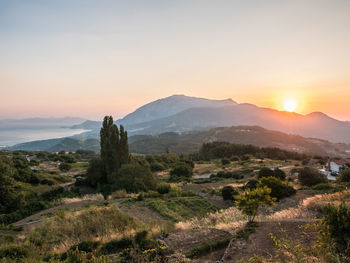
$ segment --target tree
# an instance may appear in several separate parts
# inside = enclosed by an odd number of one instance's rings
[[[310,186],[316,185],[322,183],[326,183],[327,181],[327,180],[326,176],[322,174],[316,169],[309,167],[304,167],[299,173],[298,178],[299,182],[303,185]]]
[[[261,188],[257,188],[253,190],[247,190],[242,194],[235,197],[236,201],[236,205],[239,210],[242,211],[243,214],[247,215],[248,219],[249,222],[253,222],[258,212],[259,207],[262,206],[274,205],[274,203],[276,199],[270,196],[271,190],[271,189],[265,186],[265,187]]]
[[[286,176],[285,172],[282,170],[278,168],[276,168],[272,171],[274,172],[274,177],[275,177],[281,180],[285,180]]]
[[[234,200],[234,196],[240,194],[231,186],[226,186],[222,188],[221,193],[224,200]]]
[[[113,177],[118,175],[117,171],[121,168],[122,165],[129,163],[130,157],[128,141],[127,133],[121,124],[120,129],[114,124],[112,116],[105,116],[102,127],[100,131],[101,158],[104,166],[104,170],[106,173],[108,182],[111,182],[115,180]]]
[[[128,192],[132,192],[136,193],[142,191],[155,190],[157,183],[152,174],[150,170],[146,165],[146,167],[135,164],[124,164],[118,171],[118,176],[114,177],[116,181],[112,184],[118,189],[115,190],[124,189]]]
[[[271,189],[271,196],[276,198],[278,200],[282,199],[282,198],[291,196],[291,195],[295,194],[296,190],[291,186],[286,183],[275,177],[264,177],[260,179],[259,187],[263,187],[265,186]]]
[[[14,180],[14,175],[16,174],[16,170],[13,163],[9,158],[5,157],[1,157],[0,160],[0,213],[7,213],[15,210],[24,204],[24,195],[20,192],[21,188],[19,184]]]
[[[189,179],[192,177],[193,173],[193,169],[189,164],[185,163],[178,163],[170,172],[170,180],[173,181],[177,181],[183,179]]]
[[[71,165],[67,163],[62,163],[59,165],[59,169],[64,172],[68,172],[71,168]]]
[[[264,168],[261,168],[258,174],[258,178],[261,179],[259,178],[274,176],[274,174],[273,170],[267,167],[262,167]]]
[[[101,158],[94,158],[90,160],[86,175],[86,180],[87,184],[91,185],[91,186],[95,187],[99,184],[103,184],[107,183],[106,173],[105,171],[105,167],[103,163]]]
[[[325,215],[325,222],[330,233],[331,237],[335,243],[335,248],[341,253],[350,256],[350,208],[343,203],[338,207],[331,205],[325,206],[323,210]]]
[[[102,127],[100,131],[100,144],[101,148],[100,152],[104,167],[105,171],[106,171],[107,175],[111,175],[112,173],[116,172],[121,165],[119,159],[119,131],[116,125],[114,125],[112,116],[105,116],[104,118]]]
[[[259,183],[259,181],[254,179],[249,180],[246,184],[245,183],[244,189],[247,189],[251,190],[256,189]]]
[[[339,181],[342,182],[350,182],[350,168],[345,168],[347,169],[342,170],[339,177],[338,178]]]

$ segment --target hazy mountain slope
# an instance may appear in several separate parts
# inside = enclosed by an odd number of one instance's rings
[[[16,119],[6,119],[0,120],[0,129],[25,129],[32,128],[30,129],[37,128],[53,128],[66,127],[74,125],[79,124],[85,121],[86,120],[82,118],[70,117],[67,117],[63,118],[38,118]]]
[[[168,97],[157,100],[147,104],[139,108],[133,112],[127,115],[123,118],[116,122],[125,125],[130,125],[162,118],[170,116],[191,108],[204,107],[211,108],[236,105],[237,103],[230,99],[222,100],[213,100],[202,98],[190,97],[182,95],[175,95]]]
[[[138,139],[133,139],[130,145],[131,152],[144,154],[149,153],[164,153],[167,149],[171,151],[181,153],[197,151],[204,142],[219,141],[224,141],[237,144],[251,144],[263,147],[277,147],[288,150],[306,153],[318,154],[322,155],[341,156],[345,157],[350,155],[345,151],[350,149],[350,144],[337,144],[322,140],[306,138],[294,135],[288,135],[281,132],[268,130],[255,126],[236,126],[232,127],[228,127],[216,128],[205,131],[184,133],[180,135],[176,133],[166,133],[155,136],[139,136]]]
[[[239,125],[257,125],[267,129],[276,130],[292,134],[297,134],[306,137],[320,138],[334,142],[350,142],[350,126],[349,122],[344,122],[333,119],[326,115],[321,113],[313,113],[305,116],[300,114],[284,112],[266,108],[262,108],[249,104],[236,104],[238,105],[215,108],[192,108],[168,117],[134,125],[125,125],[131,134],[157,134],[165,132],[182,132],[194,130],[201,130],[213,127],[217,127]]]
[[[100,150],[100,145],[99,140],[93,139],[79,140],[71,138],[60,138],[58,139],[54,139],[34,141],[26,143],[19,144],[6,148],[6,150],[13,150],[36,151],[45,151],[49,152],[70,151],[74,152],[79,149],[98,151]]]
[[[167,149],[173,152],[181,153],[196,152],[204,142],[223,141],[239,144],[251,144],[263,147],[278,147],[284,149],[293,151],[325,155],[345,157],[350,155],[344,151],[350,150],[350,145],[331,143],[323,140],[306,138],[300,136],[290,135],[281,132],[268,130],[255,126],[236,126],[232,127],[226,127],[216,128],[204,131],[190,132],[180,134],[172,132],[164,133],[155,136],[147,135],[137,135],[129,137],[130,149],[132,153],[148,154],[153,153],[164,153]],[[96,139],[79,140],[71,138],[65,138],[63,139],[56,139],[26,143],[14,146],[8,149],[12,150],[43,151],[75,151],[79,149],[85,149],[99,151],[99,141]]]

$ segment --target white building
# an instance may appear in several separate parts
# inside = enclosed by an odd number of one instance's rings
[[[339,174],[340,171],[345,165],[350,163],[350,160],[348,159],[343,159],[339,160],[330,160],[328,163],[327,170],[331,172],[333,174]]]

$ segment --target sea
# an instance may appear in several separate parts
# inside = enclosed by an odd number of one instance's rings
[[[45,140],[50,139],[67,137],[80,134],[89,130],[80,129],[60,128],[37,128],[29,129],[31,128],[9,129],[0,129],[0,148],[3,148],[15,145],[21,143],[39,140]]]

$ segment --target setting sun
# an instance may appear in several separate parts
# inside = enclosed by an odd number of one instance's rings
[[[283,104],[284,110],[290,112],[294,112],[296,110],[298,106],[298,102],[294,99],[293,98],[289,98],[289,99],[284,100]]]

